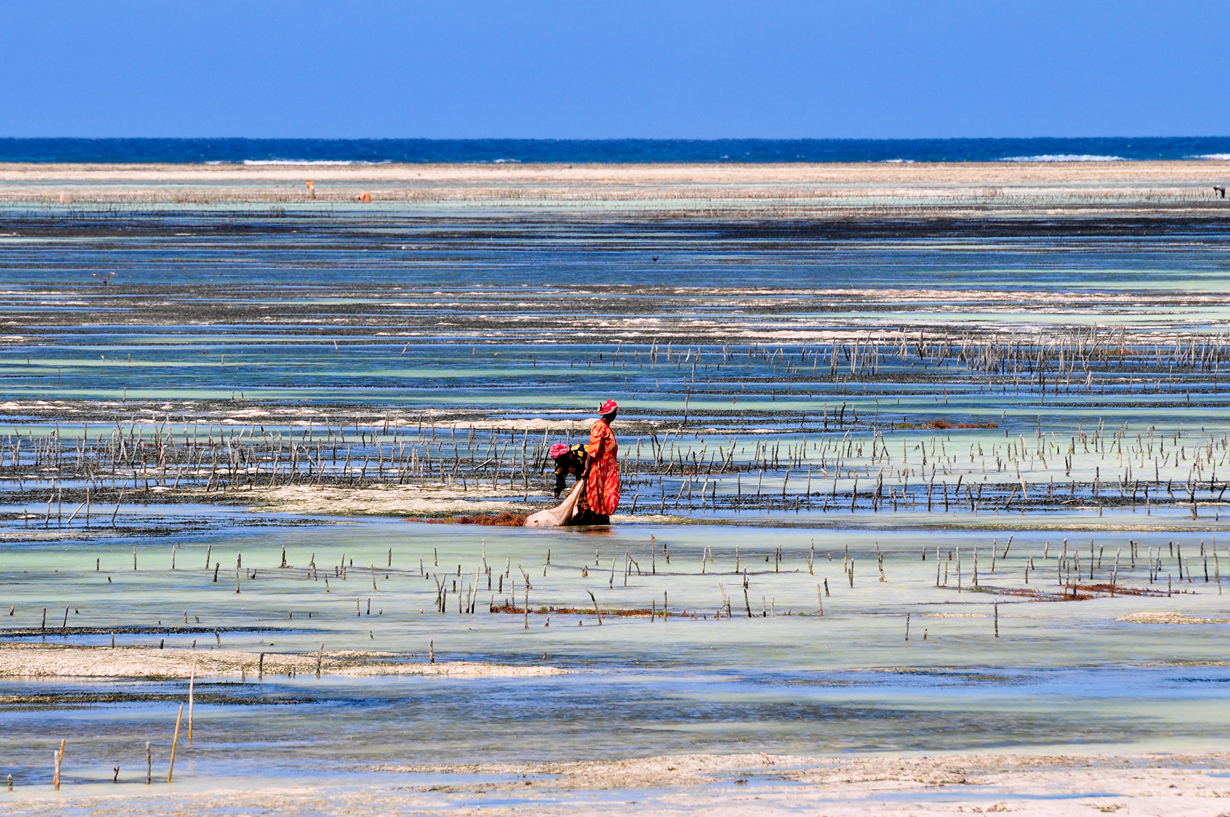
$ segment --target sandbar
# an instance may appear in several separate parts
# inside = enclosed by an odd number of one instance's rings
[[[198,677],[256,677],[260,666],[267,675],[315,675],[318,654],[261,653],[216,649],[176,649],[91,647],[0,643],[0,677],[22,678],[188,678],[194,671]],[[462,661],[430,662],[419,655],[413,658],[386,653],[347,651],[326,651],[321,653],[321,675],[353,677],[368,676],[445,676],[461,678],[501,677],[539,677],[562,674],[567,670],[549,666],[511,665]]]
[[[815,214],[854,218],[981,213],[1005,215],[1040,212],[1055,214],[1172,214],[1215,216],[1230,213],[1230,202],[1219,198],[1212,187],[1226,183],[1226,163],[1203,161],[1150,162],[841,164],[503,164],[393,164],[316,167],[230,164],[141,165],[0,164],[0,206],[198,206],[270,203],[287,206],[320,207],[347,202],[372,209],[385,205],[462,205],[508,208],[595,207],[632,214],[776,217]],[[357,201],[366,192],[371,203]]]
[[[464,814],[513,813],[549,817],[557,815],[706,814],[940,815],[1007,812],[1036,815],[1087,815],[1092,813],[1224,815],[1230,794],[1228,755],[998,755],[800,757],[742,753],[725,755],[678,755],[563,763],[378,767],[359,784],[352,776],[344,786],[266,782],[247,791],[213,783],[207,789],[190,783],[133,791],[132,785],[110,790],[110,781],[53,792],[43,786],[16,792],[9,806],[24,814],[50,814],[79,809],[118,815],[231,813]]]

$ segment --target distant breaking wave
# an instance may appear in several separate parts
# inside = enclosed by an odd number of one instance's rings
[[[1199,160],[1226,161],[1230,161],[1230,153],[1217,153],[1213,154],[1206,154],[1193,156],[1191,158]]]
[[[378,162],[347,160],[303,160],[281,159],[246,159],[241,163],[251,166],[274,166],[278,165],[297,166],[345,166],[359,164],[377,164]]]
[[[1123,157],[1110,155],[1076,154],[1046,154],[1042,155],[1005,157],[998,161],[1028,163],[1032,162],[1041,163],[1086,162],[1116,162],[1129,161]]]

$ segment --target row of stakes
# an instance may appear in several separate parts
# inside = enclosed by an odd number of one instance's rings
[[[173,781],[174,768],[185,705],[188,709],[187,740],[191,745],[193,736],[194,692],[196,665],[194,661],[190,674],[187,703],[179,706],[174,730],[167,775],[167,784]],[[62,778],[61,773],[67,740],[62,738],[59,749],[54,751],[54,768],[52,782],[53,789],[59,791]],[[152,784],[153,774],[152,753],[151,742],[145,742],[147,768],[145,784]],[[324,644],[317,653],[316,677],[320,679]],[[7,791],[14,791],[14,779],[12,774],[7,774]],[[118,783],[120,769],[118,765],[113,767],[112,783]],[[431,651],[431,662],[434,663],[434,642]],[[261,657],[262,671],[264,655],[262,652]]]

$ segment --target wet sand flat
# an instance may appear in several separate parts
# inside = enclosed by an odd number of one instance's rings
[[[1098,813],[1220,815],[1230,794],[1227,756],[1061,756],[997,755],[872,758],[826,758],[737,754],[733,755],[674,755],[623,761],[595,761],[537,766],[484,765],[384,768],[375,772],[385,785],[357,790],[308,785],[276,785],[254,792],[225,794],[199,786],[178,786],[174,795],[151,792],[112,794],[103,783],[89,785],[89,793],[18,792],[11,799],[22,814],[53,814],[67,808],[134,816],[166,813],[231,814],[260,812],[378,814],[481,814],[496,810],[546,817],[553,815],[678,814],[796,814],[804,812],[851,816],[992,813],[1022,813],[1052,816]]]
[[[535,207],[572,204],[676,210],[727,210],[771,217],[778,206],[837,212],[844,208],[900,208],[917,211],[978,208],[985,212],[1025,212],[1037,207],[1128,208],[1125,212],[1163,210],[1225,212],[1211,186],[1224,182],[1221,165],[1210,162],[1081,162],[1063,163],[592,165],[355,165],[340,167],[209,165],[0,165],[0,204],[185,204],[350,202],[367,192],[376,203],[459,203]],[[314,201],[303,183],[310,178],[316,185]]]
[[[282,652],[259,653],[230,650],[203,650],[88,647],[29,646],[8,644],[0,647],[0,677],[27,678],[178,678],[255,677],[261,672],[276,675],[314,674],[319,667],[321,674],[357,677],[411,675],[462,678],[506,677],[534,677],[558,674],[562,670],[548,666],[508,666],[488,663],[457,661],[444,662],[399,660],[396,655],[343,651],[320,652],[319,656],[310,654],[295,655]]]

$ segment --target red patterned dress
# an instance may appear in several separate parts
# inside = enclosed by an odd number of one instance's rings
[[[596,515],[607,516],[615,512],[619,504],[620,495],[619,474],[617,459],[618,444],[615,437],[608,424],[599,418],[592,427],[590,441],[586,448],[591,464],[586,489],[586,500],[591,511]]]

